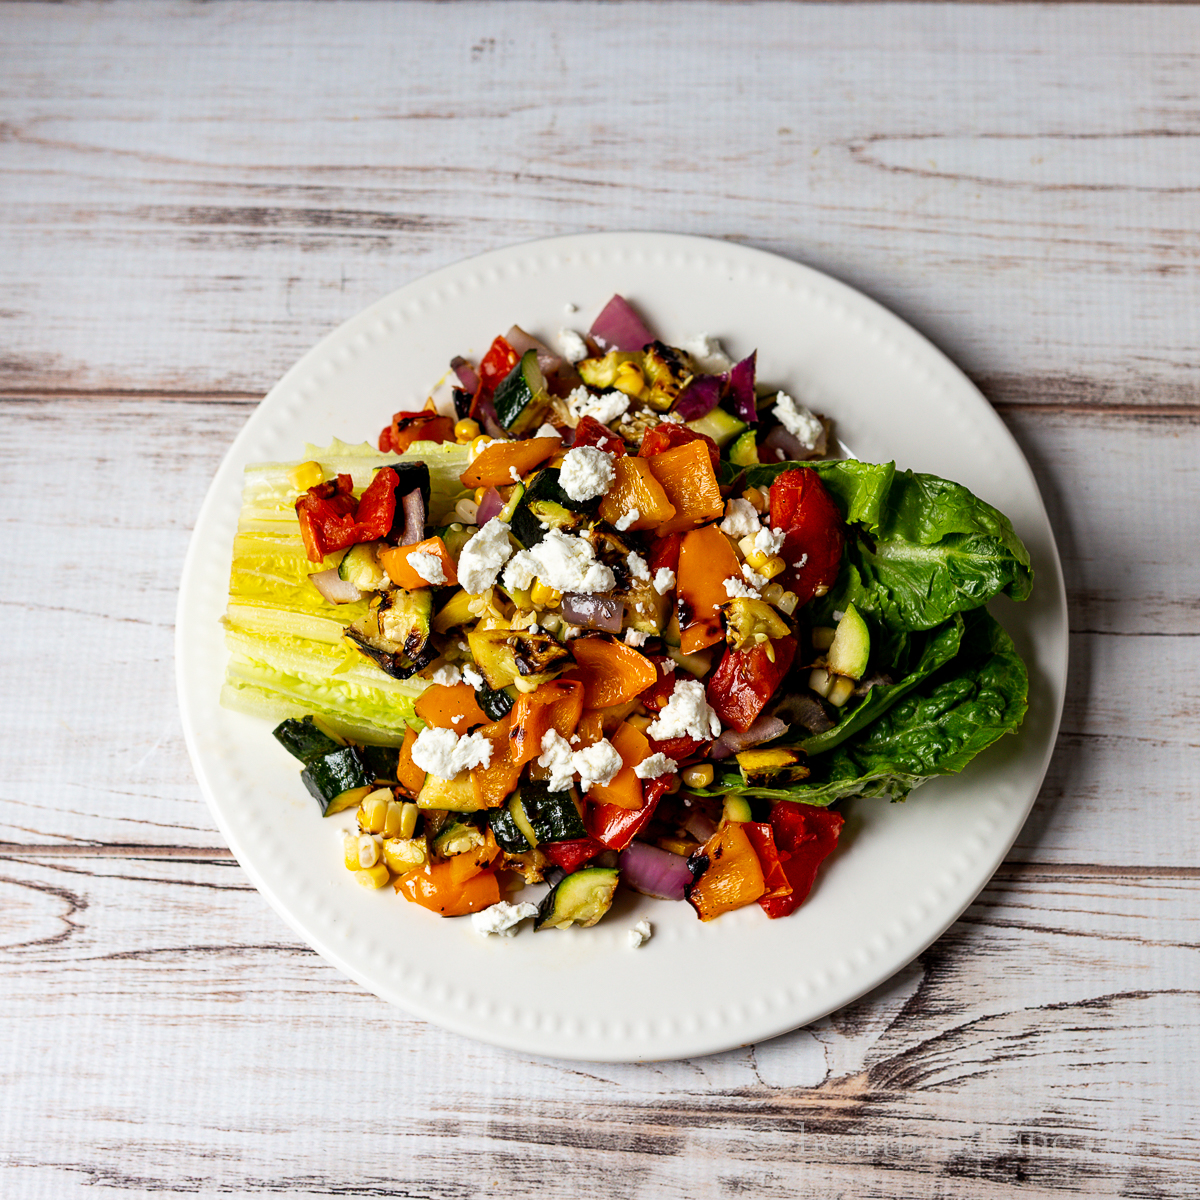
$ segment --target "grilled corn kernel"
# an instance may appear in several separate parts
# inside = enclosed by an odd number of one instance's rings
[[[481,486],[475,490],[472,497],[476,505],[481,504],[489,489]]]
[[[476,523],[478,512],[478,503],[472,499],[464,497],[458,501],[455,507],[455,516],[466,525],[472,525]]]
[[[356,873],[356,881],[362,886],[373,889],[378,889],[383,887],[389,882],[390,874],[386,865],[381,862],[368,868],[364,868]]]
[[[746,563],[752,568],[757,571],[761,570],[770,559],[770,556],[752,548],[753,544],[753,540],[750,536],[741,540],[751,542],[751,548],[742,547],[746,559]]]
[[[385,838],[400,836],[403,820],[404,805],[391,798],[388,803],[382,832]]]
[[[402,814],[398,836],[402,838],[412,838],[415,831],[417,819],[420,811],[417,804],[405,801],[402,806]]]
[[[811,671],[808,682],[809,688],[823,698],[828,698],[834,683],[834,677],[826,670],[818,667]]]
[[[673,854],[686,858],[698,849],[698,843],[694,840],[677,837],[665,836],[658,839],[657,846]]]
[[[777,605],[785,594],[785,589],[779,583],[769,583],[762,591],[763,599],[773,605]]]
[[[743,558],[749,563],[751,556],[757,553],[755,550],[755,534],[751,533],[744,536],[736,543],[739,549]],[[765,556],[759,554],[758,557],[765,561]]]
[[[324,473],[320,464],[314,461],[307,461],[296,466],[289,474],[289,481],[299,491],[304,491],[322,482]]]
[[[755,509],[760,514],[768,511],[769,505],[769,495],[762,489],[756,487],[752,487],[745,490],[743,494],[743,499],[747,500]]]
[[[634,727],[640,732],[644,733],[649,726],[653,722],[653,718],[645,714],[632,714],[626,718],[626,723]]]
[[[348,832],[343,832],[343,856],[344,864],[348,870],[355,871],[360,869],[358,849],[358,835]]]
[[[714,780],[714,767],[710,764],[698,764],[689,767],[685,767],[681,773],[681,778],[684,785],[693,788],[708,788]]]
[[[826,697],[829,702],[836,707],[843,707],[851,697],[855,685],[854,681],[844,676],[836,676]]]
[[[539,607],[556,607],[561,601],[562,593],[538,580],[534,584],[530,593],[532,602]]]
[[[379,860],[380,846],[375,837],[364,833],[357,840],[359,869],[366,869],[375,865]]]
[[[473,439],[470,445],[470,452],[472,459],[477,456],[493,440],[485,435],[481,435]]]
[[[788,616],[792,615],[797,607],[800,599],[796,593],[789,591],[785,591],[775,605],[781,612]]]
[[[426,838],[422,836],[421,838],[398,838],[385,841],[383,849],[383,858],[388,867],[399,875],[424,866],[428,859]]]
[[[825,651],[829,649],[832,644],[836,631],[834,627],[814,627],[811,634],[812,646],[819,651]]]
[[[388,803],[393,799],[390,789],[382,788],[368,794],[361,802],[358,814],[359,827],[366,832],[373,833],[379,833],[383,831],[386,818]]]
[[[467,418],[457,421],[454,427],[454,436],[457,443],[469,443],[479,436],[481,431],[479,423],[472,419]]]
[[[768,559],[761,568],[756,568],[760,573],[770,579],[780,574],[785,570],[787,565],[782,556],[776,555]]]
[[[645,380],[641,370],[637,365],[631,362],[621,363],[615,375],[613,386],[618,390],[629,395],[638,395],[645,386]]]

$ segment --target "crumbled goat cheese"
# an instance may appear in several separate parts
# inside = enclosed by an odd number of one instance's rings
[[[649,633],[630,628],[625,631],[624,638],[624,643],[632,647],[641,647],[648,639]]]
[[[727,502],[724,519],[720,526],[721,531],[729,536],[739,539],[745,536],[757,533],[761,528],[757,512],[750,502],[741,498],[732,498]]]
[[[509,535],[510,526],[494,517],[466,542],[461,552],[457,569],[459,583],[468,593],[477,594],[494,585],[500,569],[510,558],[512,551]]]
[[[529,550],[518,551],[504,572],[504,585],[521,591],[530,588],[535,578],[539,578],[548,586],[562,592],[596,593],[610,591],[615,585],[615,578],[610,567],[596,561],[594,548],[586,539],[566,534],[556,529],[549,529],[542,540]]]
[[[627,556],[626,562],[632,577],[638,580],[649,582],[651,578],[648,565],[642,557],[633,550]]]
[[[568,314],[572,314],[578,311],[577,307],[574,303],[568,302],[564,306],[564,312]]]
[[[424,551],[418,551],[410,554],[407,559],[408,563],[420,578],[431,584],[438,585],[446,583],[447,579],[442,562],[437,555]]]
[[[614,460],[612,455],[596,447],[583,446],[569,449],[560,469],[558,483],[571,499],[581,502],[603,495],[612,487],[615,477]]]
[[[760,593],[755,588],[748,585],[736,577],[731,576],[723,581],[725,590],[730,599],[739,598],[757,599],[761,598]]]
[[[554,729],[550,729],[543,736],[541,743],[541,753],[538,759],[538,766],[551,771],[546,784],[551,791],[561,791],[571,787],[574,781],[575,767],[573,766],[571,744]]]
[[[533,436],[537,438],[548,437],[556,437],[560,436],[558,430],[552,425],[548,423],[543,423],[538,429]]]
[[[462,681],[463,673],[458,666],[446,663],[436,669],[430,677],[432,684],[446,686],[453,686]]]
[[[824,431],[821,421],[804,405],[799,403],[786,393],[780,391],[777,396],[774,411],[780,423],[808,449],[812,450],[816,447]]]
[[[741,573],[746,582],[751,588],[760,589],[764,587],[769,581],[768,577],[755,571],[748,563],[741,564]]]
[[[834,622],[839,622],[843,619],[845,615],[844,611],[834,609],[832,615]]]
[[[595,785],[606,786],[611,783],[623,766],[621,756],[608,739],[603,739],[593,745],[574,752],[572,758],[573,766],[581,777],[581,787],[585,792]]]
[[[649,736],[659,741],[666,741],[674,737],[688,736],[701,741],[717,737],[721,731],[721,723],[714,710],[707,704],[704,686],[696,680],[677,680],[670,699],[646,731]]]
[[[576,332],[568,328],[561,328],[558,335],[558,342],[564,358],[570,363],[575,364],[588,357],[589,353],[588,348],[583,338]]]
[[[700,370],[710,374],[717,374],[727,371],[734,365],[732,359],[726,354],[719,340],[706,333],[700,333],[684,341],[682,348],[686,350]]]
[[[653,930],[650,922],[643,918],[627,931],[628,938],[631,948],[639,948],[651,938]]]
[[[486,437],[481,437],[476,439],[471,443],[470,456],[472,461],[479,456],[480,453],[490,445],[494,444],[499,439],[494,439]]]
[[[464,665],[461,670],[462,680],[470,685],[473,689],[478,690],[484,686],[484,680],[482,675],[471,665]]]
[[[684,424],[684,419],[679,413],[670,412],[661,415],[660,420],[667,423],[674,424]],[[651,410],[643,410],[648,412]]]
[[[779,554],[785,538],[785,531],[781,529],[772,529],[764,526],[755,534],[753,546],[754,551],[769,557]]]
[[[615,528],[619,531],[623,532],[629,529],[632,524],[640,519],[640,511],[636,508],[632,508],[621,516],[615,523]]]
[[[639,779],[646,780],[656,779],[663,775],[677,772],[677,762],[661,752],[655,752],[634,767],[634,773]]]
[[[663,675],[675,673],[676,665],[674,660],[669,658],[660,664]]]
[[[482,936],[495,935],[506,937],[515,937],[521,922],[537,915],[537,906],[531,903],[511,904],[505,901],[500,902],[472,914],[472,924],[475,931]]]
[[[657,570],[654,576],[652,586],[659,595],[664,595],[675,586],[676,578],[675,573],[671,568],[663,567]]]
[[[439,778],[452,779],[462,771],[478,766],[489,766],[492,754],[492,743],[481,733],[477,732],[460,737],[451,729],[426,727],[418,735],[411,752],[414,763],[423,770]]]
[[[574,389],[567,398],[568,409],[579,419],[589,416],[605,425],[627,412],[630,402],[629,397],[619,392],[613,392],[598,396],[594,395],[583,385]]]
[[[510,465],[509,470],[510,478],[512,482],[518,484],[522,483],[522,479],[520,474],[515,465]]]

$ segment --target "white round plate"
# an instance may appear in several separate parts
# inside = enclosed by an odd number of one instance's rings
[[[1067,642],[1065,594],[1053,535],[1031,471],[1010,433],[968,379],[915,331],[865,296],[809,268],[764,252],[695,237],[622,233],[570,236],[507,248],[449,267],[401,288],[340,327],[293,366],[253,413],[216,474],[195,528],[182,580],[177,623],[178,690],[188,746],[203,792],[229,845],[256,886],[305,941],[361,985],[409,1012],[472,1037],[524,1052],[582,1060],[633,1061],[695,1056],[759,1041],[809,1023],[880,984],[934,941],[964,910],[1003,860],[1036,797],[1055,741],[1065,689]],[[584,330],[614,291],[632,300],[668,344],[704,331],[718,337],[736,358],[758,349],[758,375],[835,418],[838,435],[862,460],[886,460],[960,481],[1008,515],[1031,552],[1037,579],[1030,602],[993,606],[1031,670],[1030,712],[1020,732],[987,750],[961,776],[932,780],[903,805],[865,799],[848,804],[844,842],[825,864],[810,899],[790,918],[770,922],[756,905],[702,925],[689,905],[624,895],[596,928],[483,939],[466,919],[441,919],[391,893],[355,887],[341,863],[339,820],[323,820],[300,783],[298,765],[271,737],[271,725],[218,707],[225,657],[221,625],[245,463],[297,459],[305,444],[373,439],[395,410],[418,406],[456,353],[477,358],[513,323],[551,340],[564,325]],[[631,950],[626,931],[642,916],[653,922],[653,940]]]

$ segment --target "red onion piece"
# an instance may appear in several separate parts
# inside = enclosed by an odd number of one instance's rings
[[[823,433],[819,439],[817,446],[811,449],[807,447],[783,426],[776,426],[765,438],[760,449],[760,461],[767,465],[783,461],[801,461],[822,456],[826,448],[826,439]]]
[[[762,715],[744,732],[739,732],[733,729],[727,729],[715,740],[710,748],[709,757],[713,759],[722,759],[780,736],[790,727],[777,717]]]
[[[530,349],[537,350],[538,364],[544,375],[549,376],[557,374],[565,361],[562,356],[557,354],[538,339],[515,324],[505,335],[505,339],[517,353],[522,355]]]
[[[717,826],[709,817],[699,810],[693,810],[682,826],[703,846],[716,831]]]
[[[479,377],[469,362],[460,356],[456,356],[450,363],[451,368],[454,372],[463,388],[472,396],[479,390]]]
[[[402,502],[405,519],[404,531],[400,545],[410,545],[422,540],[424,536],[425,516],[425,502],[421,491],[418,487],[404,496]]]
[[[755,423],[757,419],[757,406],[755,390],[756,350],[746,358],[734,365],[729,374],[729,393],[734,405],[734,410],[737,416],[748,423]]]
[[[563,617],[573,624],[615,633],[620,632],[626,603],[605,596],[577,593],[568,593],[563,596],[561,608]]]
[[[508,439],[508,433],[499,423],[492,400],[488,398],[481,401],[477,407],[476,417],[489,437],[500,439]]]
[[[619,864],[623,881],[641,893],[665,900],[682,900],[693,878],[691,870],[683,857],[635,840],[620,855]]]
[[[337,567],[309,575],[310,580],[326,601],[336,604],[352,602],[362,599],[363,593],[352,583],[340,579]]]
[[[483,498],[479,503],[476,521],[480,529],[501,512],[504,506],[504,501],[496,487],[489,487],[485,493]]]
[[[589,334],[603,350],[615,349],[628,352],[638,351],[654,340],[654,336],[625,299],[618,294],[613,296],[592,324]]]
[[[694,377],[681,394],[673,409],[674,413],[686,421],[695,420],[707,414],[716,406],[720,398],[722,383],[720,376],[699,375]]]

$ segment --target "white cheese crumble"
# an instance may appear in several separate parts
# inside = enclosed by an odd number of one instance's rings
[[[677,762],[663,753],[656,751],[634,767],[634,773],[639,779],[646,780],[657,779],[663,775],[677,772]]]
[[[482,451],[499,440],[486,437],[476,438],[471,444],[470,455],[472,461],[479,456]]]
[[[731,599],[740,598],[757,599],[761,598],[760,593],[754,588],[736,577],[731,576],[723,581],[726,593]]]
[[[567,302],[564,306],[564,312],[568,314],[572,314],[578,311],[577,306],[571,302]]]
[[[588,357],[589,353],[588,348],[583,338],[576,331],[563,327],[558,334],[558,342],[564,358],[570,363],[575,364]]]
[[[632,647],[639,648],[645,644],[649,636],[647,632],[630,628],[625,631],[624,638],[624,643]]]
[[[655,573],[652,585],[659,595],[664,595],[674,587],[676,582],[675,573],[671,568],[661,567]]]
[[[754,551],[769,557],[779,554],[786,536],[784,530],[777,528],[773,530],[764,525],[755,535],[753,545]]]
[[[598,396],[592,394],[586,387],[581,386],[574,389],[567,398],[568,409],[579,419],[589,416],[603,424],[607,424],[625,413],[628,409],[630,401],[628,396],[616,391]]]
[[[755,571],[748,563],[742,563],[741,568],[742,576],[750,587],[756,589],[761,589],[769,582],[768,577]]]
[[[509,537],[510,526],[494,517],[466,542],[461,552],[457,570],[459,582],[468,593],[478,594],[493,586],[501,567],[507,562],[513,553]]]
[[[418,551],[410,554],[407,560],[409,565],[420,578],[431,584],[438,585],[446,583],[447,579],[442,562],[438,556],[426,551]]]
[[[458,666],[446,663],[436,669],[429,678],[434,685],[453,686],[462,681],[463,673]]]
[[[462,680],[470,685],[473,689],[478,690],[484,686],[484,681],[483,676],[472,666],[466,663],[461,670]]]
[[[543,736],[541,744],[541,753],[537,761],[539,766],[551,772],[546,784],[551,791],[562,791],[573,785],[575,770],[573,763],[571,744],[554,729],[550,729]]]
[[[614,526],[617,530],[623,532],[629,529],[633,523],[640,519],[640,511],[635,507],[620,516]]]
[[[721,731],[721,723],[715,712],[707,702],[703,685],[696,680],[677,680],[671,696],[666,705],[646,730],[648,735],[658,741],[666,741],[676,737],[687,736],[702,741],[717,737]]]
[[[722,532],[736,539],[756,533],[761,529],[758,513],[750,502],[744,499],[735,497],[730,499],[726,505],[725,516],[720,526]]]
[[[492,744],[482,733],[477,732],[460,737],[451,729],[427,727],[418,734],[412,749],[412,759],[417,766],[436,777],[449,780],[463,771],[479,766],[488,766],[491,760]]]
[[[584,446],[572,448],[567,453],[560,469],[559,484],[570,498],[578,502],[586,501],[605,494],[613,485],[615,473],[613,456],[597,447]]]
[[[824,430],[822,423],[806,406],[798,402],[781,390],[777,395],[774,412],[781,424],[809,450],[815,449]]]
[[[623,762],[619,753],[608,739],[603,739],[593,745],[574,752],[572,758],[573,764],[581,779],[581,787],[585,792],[595,785],[606,786],[611,783],[623,766]]]
[[[559,432],[554,426],[548,423],[543,423],[538,429],[533,436],[536,438],[549,437],[560,437]]]
[[[549,529],[542,540],[529,550],[518,551],[504,572],[505,587],[527,590],[536,578],[560,592],[594,593],[610,591],[615,585],[615,578],[610,567],[596,561],[594,548],[586,539],[566,534],[559,530]]]
[[[649,582],[651,578],[648,565],[642,557],[633,550],[627,556],[626,561],[631,574],[634,579]]]
[[[537,905],[527,903],[511,904],[505,901],[500,902],[472,914],[472,924],[475,931],[481,936],[496,935],[506,937],[516,936],[520,922],[537,915]]]
[[[627,931],[630,947],[636,949],[643,945],[651,938],[653,930],[650,922],[643,918]]]
[[[510,465],[509,470],[510,479],[511,479],[513,483],[519,484],[523,482],[520,474],[515,465]]]
[[[661,415],[661,421],[672,424],[681,424],[685,423],[683,418],[679,413],[669,412]],[[648,412],[651,410],[643,410]]]
[[[682,346],[701,370],[711,374],[717,374],[727,371],[734,365],[732,360],[724,350],[719,340],[706,333],[699,333],[684,341]]]

